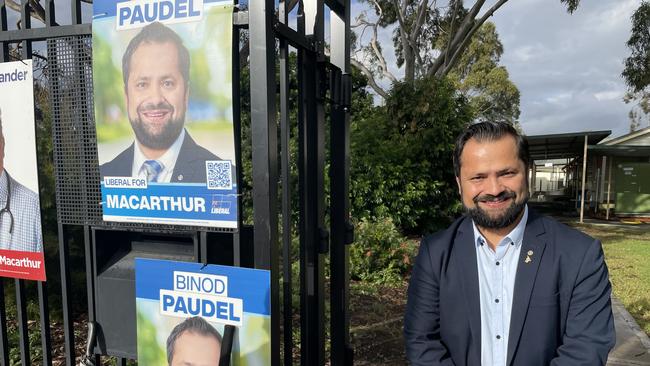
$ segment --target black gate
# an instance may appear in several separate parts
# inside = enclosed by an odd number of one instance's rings
[[[86,344],[86,335],[75,337],[74,319],[71,306],[73,298],[87,297],[89,322],[96,322],[103,299],[98,297],[96,272],[101,249],[96,232],[121,232],[152,236],[179,235],[194,244],[190,257],[205,263],[223,263],[271,270],[272,365],[291,365],[298,346],[293,338],[292,282],[300,283],[300,365],[321,365],[325,363],[326,328],[329,327],[331,365],[352,365],[352,352],[349,339],[348,288],[348,246],[352,241],[353,232],[349,219],[348,188],[350,79],[349,74],[350,0],[280,1],[277,9],[273,0],[256,0],[237,7],[234,17],[233,95],[237,166],[248,160],[252,162],[251,193],[253,206],[252,227],[245,227],[240,209],[239,223],[240,231],[233,233],[204,228],[102,222],[93,102],[90,0],[40,0],[0,0],[2,62],[38,57],[46,66],[44,76],[52,122],[52,142],[55,184],[65,363],[72,366],[81,355],[75,352],[75,345]],[[17,346],[8,341],[5,295],[8,279],[0,281],[0,363],[9,366],[11,349],[19,348],[22,365],[30,365],[33,357],[38,364],[52,365],[52,343],[46,282],[37,282],[42,355],[37,358],[30,354],[26,281],[15,280],[16,323],[19,337]],[[82,293],[72,292],[70,250],[84,250],[86,287]],[[242,67],[249,67],[250,120],[243,120],[239,97]],[[118,357],[118,364],[126,364],[128,354],[104,349],[97,343],[90,350],[97,365],[104,360],[99,353]],[[64,2],[71,16],[70,25],[58,25],[55,11]],[[252,156],[242,156],[242,128],[250,128]],[[292,251],[299,251],[299,279],[292,277]],[[328,253],[331,273],[329,291],[325,288],[324,267]],[[292,202],[291,174],[298,174],[297,202]],[[330,299],[330,321],[326,324],[325,301],[328,291]],[[298,248],[294,248],[291,229],[298,226]],[[216,258],[211,252],[216,244],[227,257]],[[297,71],[297,84],[289,82],[292,65]],[[290,13],[298,20],[295,29],[289,26]],[[291,141],[298,145],[297,154],[291,155]],[[291,103],[292,89],[298,93],[297,102]],[[292,120],[291,108],[297,108],[297,120]],[[300,218],[296,226],[291,222],[292,214]],[[328,43],[325,38],[327,23],[330,27]],[[290,57],[290,47],[294,48],[297,58]],[[20,25],[10,30],[13,19]],[[328,24],[325,15],[326,8],[330,13]]]

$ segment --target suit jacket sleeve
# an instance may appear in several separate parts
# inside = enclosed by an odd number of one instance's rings
[[[601,245],[598,240],[594,240],[585,253],[573,287],[568,310],[565,332],[562,338],[562,344],[557,350],[557,357],[550,362],[552,366],[568,365],[577,366],[582,365],[586,366],[605,365],[608,354],[615,342],[615,332],[610,298],[611,292],[611,287]]]
[[[439,277],[432,265],[428,240],[424,239],[421,244],[413,269],[408,291],[408,297],[404,323],[404,332],[407,358],[413,366],[423,366],[454,365],[448,350],[441,340],[440,332],[439,289]]]

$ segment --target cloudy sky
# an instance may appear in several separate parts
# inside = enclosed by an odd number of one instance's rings
[[[569,14],[559,0],[510,0],[492,17],[504,47],[501,63],[507,67],[511,78],[521,91],[521,124],[526,134],[546,134],[596,130],[611,130],[614,137],[629,132],[629,121],[627,116],[630,106],[621,101],[626,89],[621,76],[623,62],[629,53],[625,44],[630,34],[632,12],[640,5],[640,0],[583,0],[575,14]],[[384,30],[379,36],[388,64],[395,65],[390,30]],[[353,19],[361,12],[365,6],[353,1]],[[496,0],[488,0],[485,9],[494,4]],[[396,75],[403,75],[402,70],[392,69]]]
[[[582,1],[578,10],[572,15],[568,14],[559,0],[511,0],[495,14],[492,20],[496,25],[505,50],[502,61],[509,71],[511,78],[521,91],[521,124],[526,134],[542,134],[594,130],[612,130],[612,137],[629,132],[629,121],[627,116],[630,106],[621,101],[626,89],[621,76],[623,62],[629,53],[625,43],[629,37],[631,25],[630,18],[633,12],[640,4],[640,0],[612,0]]]

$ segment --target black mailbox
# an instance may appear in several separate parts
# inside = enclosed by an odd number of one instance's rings
[[[133,359],[137,357],[135,284],[135,257],[197,262],[198,258],[198,239],[196,233],[165,235],[100,229],[94,228],[93,233],[95,318],[97,325],[97,353]]]
[[[133,359],[137,358],[135,282],[135,258],[147,258],[194,262],[204,261],[213,264],[234,265],[234,233],[205,232],[202,240],[200,232],[152,233],[121,230],[95,226],[92,230],[92,263],[93,267],[92,278],[94,305],[91,310],[91,321],[94,308],[94,319],[96,323],[96,340],[95,353]],[[253,266],[253,235],[252,227],[242,227],[238,236],[239,264],[243,266]]]

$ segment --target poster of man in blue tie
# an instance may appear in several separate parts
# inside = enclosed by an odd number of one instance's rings
[[[227,358],[230,352],[230,364],[236,366],[265,366],[271,364],[270,327],[270,271],[253,269],[196,263],[137,258],[135,262],[136,278],[137,353],[139,365],[218,365],[221,358]]]
[[[232,99],[232,2],[209,0],[138,0],[134,1],[106,0],[93,3],[93,70],[95,114],[101,182],[103,217],[105,221],[171,224],[229,228],[237,228],[237,194]]]

